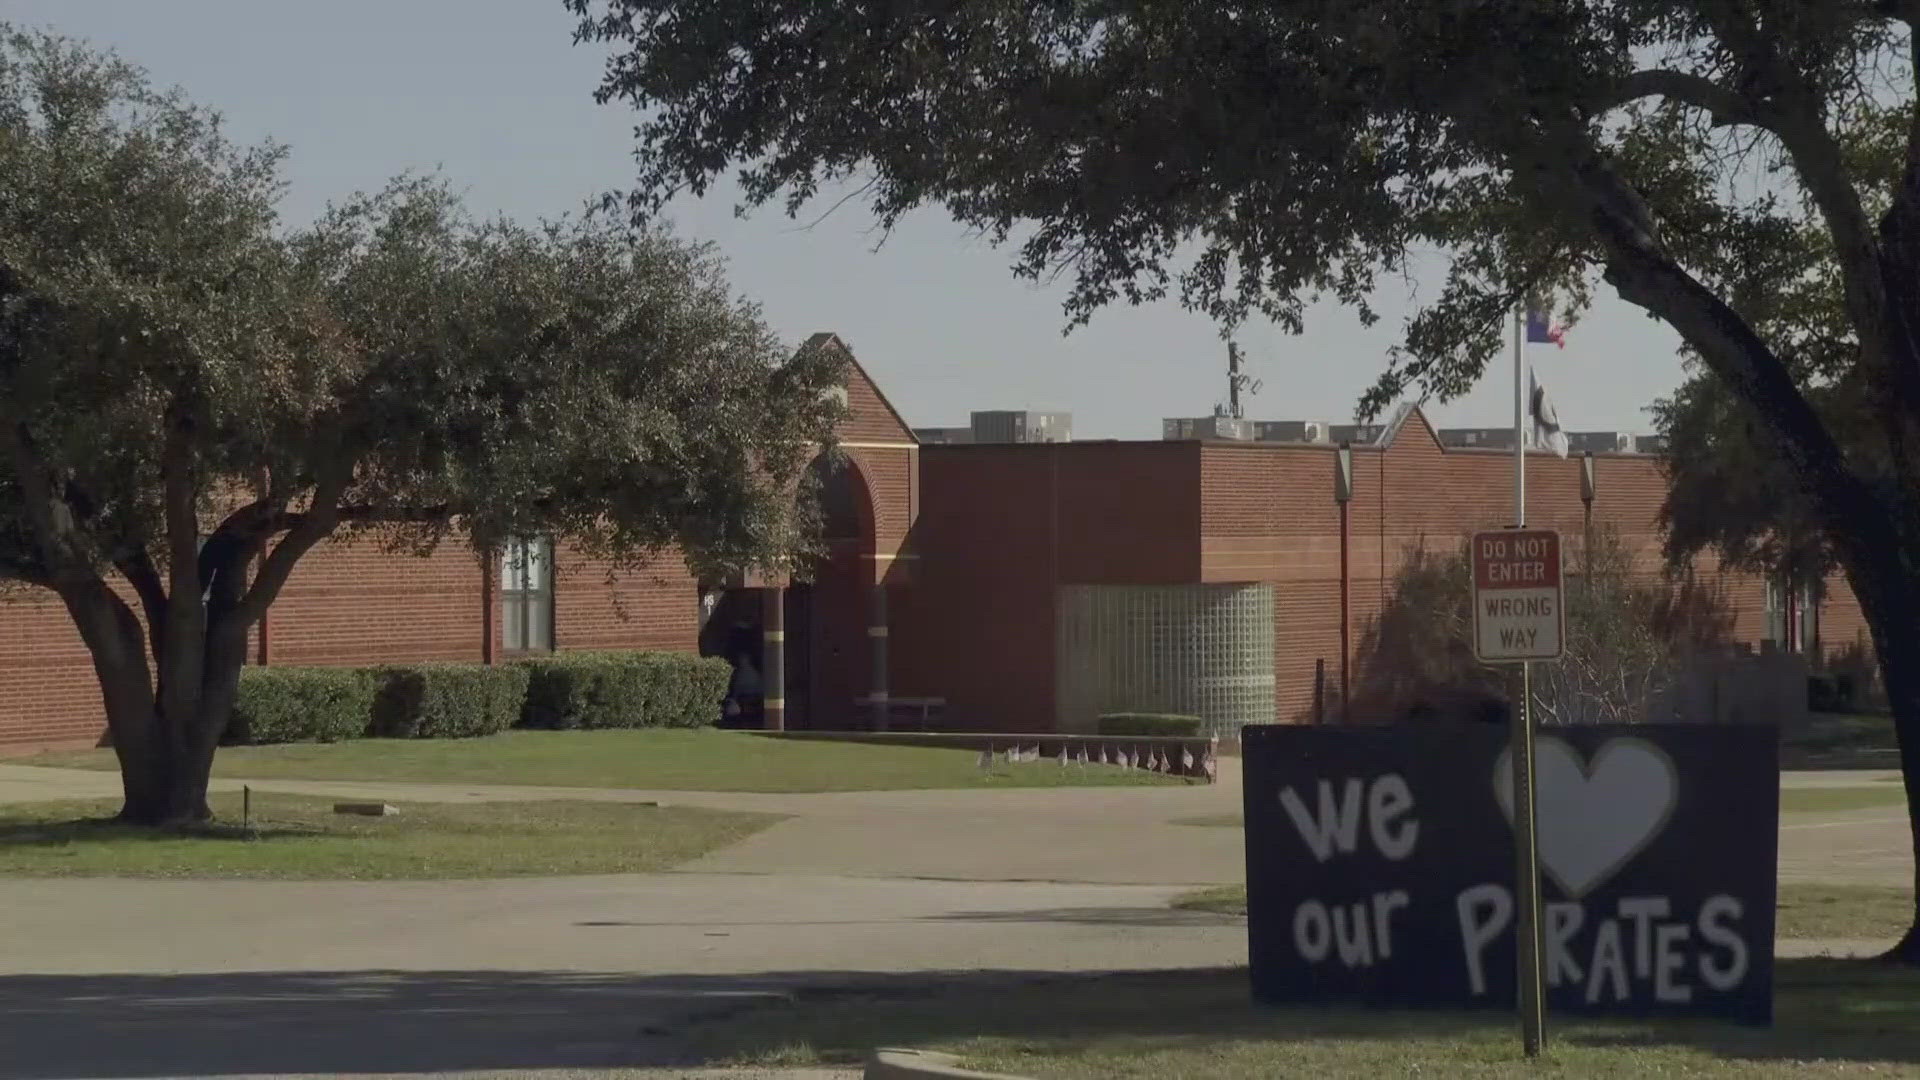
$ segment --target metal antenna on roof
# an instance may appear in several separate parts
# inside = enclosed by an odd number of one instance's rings
[[[1228,378],[1229,400],[1226,406],[1216,406],[1215,415],[1240,419],[1244,417],[1241,395],[1243,390],[1250,394],[1257,393],[1263,384],[1243,372],[1244,355],[1236,342],[1228,341]]]

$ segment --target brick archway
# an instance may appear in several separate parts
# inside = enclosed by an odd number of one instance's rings
[[[874,495],[866,471],[855,456],[844,454],[818,456],[808,469],[816,484],[824,545],[821,555],[792,586],[787,599],[787,692],[789,725],[800,729],[845,730],[864,726],[875,686],[876,640],[869,632],[870,610],[874,602],[873,561],[877,540]]]

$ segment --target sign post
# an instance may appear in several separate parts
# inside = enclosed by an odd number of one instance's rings
[[[1556,530],[1516,528],[1475,534],[1472,543],[1473,583],[1473,628],[1476,657],[1486,663],[1517,663],[1520,667],[1513,719],[1514,733],[1511,761],[1516,880],[1518,999],[1525,1054],[1537,1056],[1544,1040],[1544,993],[1540,951],[1541,906],[1534,775],[1535,727],[1531,713],[1530,662],[1559,659],[1564,649],[1565,617],[1561,544]]]

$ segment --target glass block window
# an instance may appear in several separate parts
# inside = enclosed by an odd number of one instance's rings
[[[1065,586],[1058,594],[1056,626],[1056,704],[1058,725],[1062,731],[1092,732],[1100,714],[1125,711],[1174,713],[1200,716],[1211,734],[1230,736],[1247,723],[1273,723],[1276,717],[1274,666],[1274,595],[1271,583],[1170,586]]]

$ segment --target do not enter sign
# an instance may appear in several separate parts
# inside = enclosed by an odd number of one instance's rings
[[[1561,546],[1558,532],[1544,529],[1512,529],[1477,533],[1472,540],[1474,642],[1477,657],[1484,662],[1519,662],[1558,659],[1563,653],[1565,620]]]

